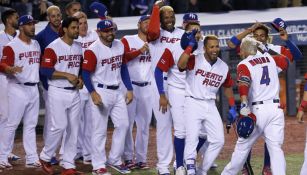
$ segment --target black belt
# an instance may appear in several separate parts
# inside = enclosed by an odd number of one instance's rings
[[[35,83],[27,82],[25,83],[19,83],[17,84],[22,84],[26,86],[34,86],[38,84],[39,83]]]
[[[105,86],[102,84],[100,84],[96,85],[100,88],[106,87],[106,89],[116,90],[120,87],[118,86],[114,86],[116,85],[112,86]]]
[[[68,90],[76,90],[76,87],[63,87],[63,89]]]
[[[264,101],[259,101],[255,102],[252,102],[252,105],[255,105],[264,104]],[[281,101],[278,99],[273,99],[273,103],[278,103]]]
[[[132,84],[142,87],[146,86],[150,84],[150,82],[144,82],[140,83],[138,82],[132,81]]]

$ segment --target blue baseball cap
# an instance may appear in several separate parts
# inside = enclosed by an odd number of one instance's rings
[[[97,23],[97,30],[100,31],[105,31],[110,29],[114,29],[114,25],[112,20],[110,20],[104,19],[106,20],[102,20]]]
[[[150,15],[142,15],[139,19],[138,23],[139,21],[139,23],[144,21],[150,18]]]
[[[280,28],[285,29],[287,28],[287,26],[285,22],[285,21],[280,18],[276,18],[276,20],[275,18],[271,24],[273,27],[274,28],[279,32],[279,30]]]
[[[18,21],[18,25],[21,26],[26,24],[33,23],[35,24],[39,22],[37,20],[33,20],[35,19],[30,15],[24,15],[20,17]]]
[[[198,19],[198,15],[195,13],[185,13],[183,17],[183,23],[192,22],[194,22],[199,23]]]
[[[108,13],[107,8],[104,4],[97,2],[93,2],[89,7],[91,11],[95,13],[99,18],[104,19],[106,18],[107,14]]]

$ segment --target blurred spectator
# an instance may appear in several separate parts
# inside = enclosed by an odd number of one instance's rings
[[[46,20],[47,12],[47,8],[52,5],[53,5],[50,1],[44,0],[33,0],[32,4],[33,6],[33,8],[32,15],[34,19],[37,19],[41,21]]]
[[[292,6],[290,7],[295,7],[302,6],[302,0],[277,0],[277,6],[278,8],[287,7]]]
[[[129,16],[130,5],[130,1],[128,0],[112,0],[111,3],[110,11],[110,15],[115,16]]]
[[[272,1],[270,0],[233,0],[233,4],[234,10],[256,10],[267,9],[271,7],[271,5]]]
[[[13,0],[15,1],[11,1],[12,8],[16,10],[20,16],[27,15],[31,15],[32,17],[32,9],[33,11],[32,4],[32,0]]]
[[[65,6],[65,12],[66,16],[73,16],[76,12],[81,11],[81,3],[77,1],[73,1],[69,3]]]
[[[189,2],[190,1],[195,1],[196,4],[197,2],[197,0],[170,0],[170,6],[172,6],[176,14],[179,13],[184,13],[188,12]]]
[[[150,10],[151,10],[154,3],[154,0],[130,0],[131,15],[135,16],[144,15],[148,14]],[[180,3],[180,1],[187,1],[185,0],[175,0],[179,2],[176,3]],[[113,0],[115,1],[117,0]]]

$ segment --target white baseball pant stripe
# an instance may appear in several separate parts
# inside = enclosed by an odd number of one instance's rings
[[[184,153],[184,157],[186,161],[189,159],[196,159],[197,154],[196,149],[199,141],[199,137],[201,132],[201,128],[204,127],[207,134],[207,141],[209,144],[207,149],[204,154],[206,155],[203,160],[203,168],[202,166],[203,173],[206,173],[214,162],[216,158],[221,150],[224,144],[224,133],[222,120],[216,107],[215,100],[197,100],[190,97],[186,97],[184,107],[185,112],[184,115],[186,126],[186,143]]]
[[[146,86],[142,87],[133,84],[134,93],[134,97],[132,102],[128,105],[129,127],[125,141],[124,157],[123,155],[124,160],[133,160],[134,144],[132,132],[133,131],[134,121],[136,122],[137,131],[136,133],[135,150],[135,154],[136,162],[147,162],[147,156],[149,136],[149,129],[152,116],[152,93],[150,93],[152,88],[150,84]]]
[[[304,162],[301,169],[300,175],[306,175],[307,173],[307,127],[306,129],[306,138],[305,142],[304,157]]]
[[[157,170],[158,170],[160,174],[167,173],[169,173],[169,164],[171,163],[173,156],[173,151],[172,130],[172,120],[170,112],[170,109],[168,108],[167,112],[163,114],[159,109],[159,103],[160,95],[159,95],[157,87],[153,86],[152,90],[153,94],[153,105],[153,111],[157,122],[156,125],[156,133],[157,155],[158,159],[157,166]],[[164,81],[164,89],[167,96],[167,85]],[[155,81],[152,81],[154,85],[155,85]]]
[[[60,88],[49,86],[48,91],[48,96],[47,103],[49,110],[48,116],[50,123],[50,129],[47,134],[45,145],[40,155],[40,158],[45,161],[49,162],[57,149],[61,141],[65,129],[67,134],[65,138],[64,149],[64,153],[62,157],[61,166],[66,169],[75,168],[74,158],[76,154],[77,146],[77,137],[79,125],[80,115],[80,98],[78,90],[67,90]]]
[[[105,147],[107,136],[108,117],[110,116],[114,125],[114,129],[112,139],[112,144],[111,149],[109,153],[108,163],[115,165],[119,165],[122,164],[121,157],[123,155],[124,147],[124,143],[129,124],[128,117],[127,106],[125,102],[124,96],[120,90],[111,90],[97,87],[96,91],[101,97],[103,105],[99,106],[95,105],[90,99],[91,112],[92,120],[92,165],[94,170],[105,168],[106,164],[106,154]]]
[[[185,93],[185,89],[181,89],[170,85],[168,85],[168,92],[169,102],[171,106],[170,110],[174,127],[174,136],[178,138],[183,139],[186,137],[186,132],[184,114],[184,109]]]
[[[223,170],[222,175],[230,175],[237,174],[241,170],[251,148],[258,138],[263,135],[270,155],[271,161],[271,168],[274,175],[286,175],[286,163],[283,152],[281,148],[284,138],[284,127],[285,123],[283,110],[279,108],[279,104],[275,103],[265,103],[267,104],[253,105],[252,107],[252,111],[257,118],[256,126],[253,132],[247,139],[239,138],[236,144],[231,160]]]
[[[80,124],[79,129],[78,139],[77,150],[78,153],[82,153],[84,160],[91,160],[91,135],[92,131],[91,128],[92,122],[91,111],[90,102],[91,98],[89,94],[89,93],[80,92],[81,104],[81,119],[79,123]]]
[[[23,121],[23,143],[26,154],[26,164],[30,164],[38,161],[37,149],[36,144],[36,134],[35,129],[37,124],[39,112],[39,92],[37,86],[26,86],[22,84],[17,84],[12,82],[8,84],[8,108],[9,112],[8,119],[6,125],[4,129],[4,134],[3,139],[1,139],[0,161],[7,161],[8,156],[12,149],[11,144],[14,140],[16,130],[22,119]]]

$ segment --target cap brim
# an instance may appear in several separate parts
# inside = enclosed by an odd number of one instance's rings
[[[279,32],[279,29],[280,27],[273,23],[271,23],[272,27],[277,31]]]
[[[33,20],[31,21],[30,21],[21,25],[18,26],[21,26],[32,23],[36,24],[40,22],[37,20]]]

